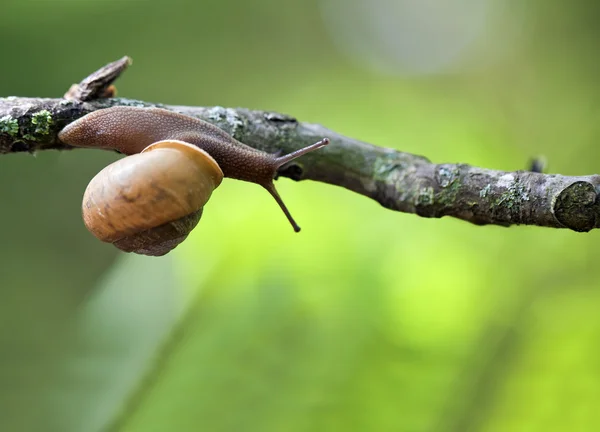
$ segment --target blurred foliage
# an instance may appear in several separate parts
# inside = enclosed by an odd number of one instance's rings
[[[600,400],[600,293],[595,261],[598,232],[584,234],[530,227],[477,227],[452,219],[431,220],[388,211],[363,197],[328,185],[280,179],[277,185],[304,231],[294,235],[272,198],[257,186],[226,180],[214,194],[198,227],[183,245],[161,259],[124,255],[92,238],[81,223],[80,198],[89,178],[119,156],[95,151],[71,151],[0,157],[0,228],[0,430],[5,431],[355,431],[590,431],[600,420],[596,405]],[[353,1],[353,9],[331,0],[252,1],[66,0],[54,2],[5,0],[0,7],[0,95],[57,97],[91,71],[126,54],[135,62],[117,84],[122,96],[172,104],[238,106],[284,112],[372,143],[428,156],[435,162],[463,162],[497,169],[522,170],[533,155],[546,155],[550,171],[576,175],[598,172],[597,80],[598,4],[587,0],[491,1],[483,30],[465,55],[448,69],[420,74],[406,66],[406,60],[427,51],[429,39],[394,39],[395,13],[422,3],[415,1]],[[340,49],[344,27],[326,17],[354,21],[356,30],[374,16],[390,18],[381,55],[398,54],[384,69],[352,56],[353,46]],[[450,18],[454,9],[468,19],[469,1],[426,2]],[[415,34],[446,28],[433,19],[415,24]],[[364,17],[347,15],[363,6]]]

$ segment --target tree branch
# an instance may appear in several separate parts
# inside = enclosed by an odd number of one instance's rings
[[[451,216],[479,225],[491,224],[503,226],[530,225],[570,229],[581,233],[600,227],[599,175],[574,177],[525,171],[507,172],[474,167],[466,164],[434,164],[424,157],[376,146],[340,135],[319,125],[300,122],[292,117],[277,113],[236,108],[172,106],[114,97],[114,88],[111,84],[130,63],[130,59],[125,57],[104,67],[70,89],[63,99],[50,99],[14,97],[0,98],[0,154],[72,149],[57,139],[58,132],[69,123],[95,110],[118,105],[131,106],[159,107],[203,119],[221,128],[245,144],[264,151],[287,153],[327,137],[332,143],[317,152],[308,154],[281,168],[278,174],[296,180],[314,180],[342,187],[373,199],[388,209],[435,218]]]

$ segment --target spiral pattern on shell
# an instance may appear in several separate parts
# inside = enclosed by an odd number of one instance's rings
[[[112,243],[123,251],[153,256],[165,255],[182,242],[201,219],[204,207],[214,190],[221,184],[223,173],[220,167],[208,153],[194,145],[179,140],[164,140],[152,144],[139,153],[121,159],[106,167],[91,180],[84,194],[82,206],[83,220],[88,230],[101,241]]]

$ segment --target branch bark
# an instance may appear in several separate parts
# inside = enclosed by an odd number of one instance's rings
[[[579,232],[586,232],[600,226],[600,175],[593,175],[576,177],[525,171],[506,172],[475,167],[465,164],[433,164],[425,157],[380,147],[338,134],[320,125],[300,122],[294,118],[280,113],[235,108],[173,106],[115,97],[112,83],[131,62],[128,56],[106,66],[70,88],[65,97],[55,99],[14,97],[0,98],[0,154],[72,149],[58,140],[58,132],[69,123],[93,111],[117,105],[159,107],[203,119],[221,128],[245,144],[264,151],[287,153],[327,137],[332,143],[317,152],[308,154],[282,168],[278,175],[297,180],[312,180],[342,187],[375,200],[385,208],[432,218],[450,216],[479,225],[533,225],[557,228],[566,228]]]

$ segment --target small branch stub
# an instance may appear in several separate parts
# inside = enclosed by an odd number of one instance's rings
[[[112,84],[132,63],[131,57],[126,56],[101,68],[87,77],[78,84],[73,84],[63,97],[68,100],[74,100],[83,102],[103,98],[113,98],[116,94],[116,88]]]

